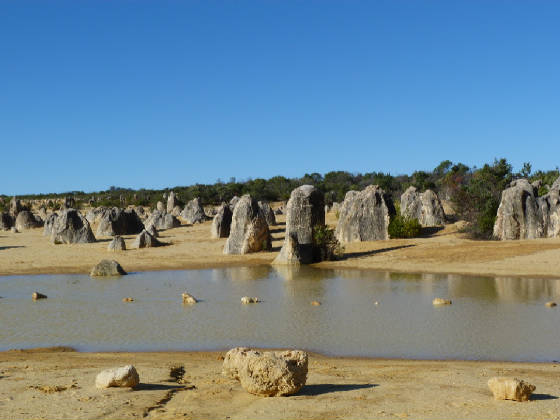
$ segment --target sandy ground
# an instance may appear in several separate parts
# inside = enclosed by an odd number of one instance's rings
[[[161,232],[161,240],[169,246],[111,253],[106,250],[110,238],[101,236],[96,244],[53,245],[42,234],[42,229],[34,229],[20,233],[0,232],[0,275],[44,273],[89,273],[93,265],[105,258],[115,258],[128,271],[162,270],[217,267],[224,266],[269,264],[277,254],[283,242],[285,225],[283,216],[278,216],[279,224],[272,228],[273,242],[273,251],[238,256],[222,255],[225,239],[210,239],[211,222],[181,227]],[[339,261],[316,264],[317,267],[370,269],[405,272],[471,274],[506,276],[551,277],[560,277],[560,239],[546,239],[515,241],[476,241],[465,239],[463,235],[457,232],[457,225],[448,225],[444,229],[427,233],[424,237],[406,240],[394,240],[350,243],[345,245],[346,251],[345,258]],[[328,213],[327,222],[333,226],[337,223],[334,214]],[[134,235],[125,236],[126,246],[131,247]]]
[[[459,418],[482,419],[560,418],[560,384],[558,380],[560,365],[544,364],[487,362],[374,360],[333,358],[311,354],[307,385],[296,396],[263,398],[246,393],[237,382],[221,376],[222,352],[181,353],[93,353],[12,351],[0,354],[0,418],[5,419],[38,418],[45,419],[101,419],[105,418],[192,419],[367,419],[400,418],[447,419]],[[487,386],[488,378],[499,375],[522,377],[536,385],[534,400],[524,403],[494,400]],[[96,374],[104,369],[134,363],[142,382],[136,390],[115,388],[98,391],[94,385]],[[183,365],[185,369],[184,383],[180,384],[169,376],[169,366]]]

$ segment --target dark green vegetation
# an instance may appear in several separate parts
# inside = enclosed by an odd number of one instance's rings
[[[325,225],[317,225],[313,227],[313,245],[318,255],[314,255],[314,259],[317,261],[330,261],[340,259],[344,253],[344,248],[335,237],[335,233],[333,229]]]
[[[532,181],[541,180],[542,184],[539,194],[547,193],[547,188],[560,174],[558,170],[532,172],[531,164],[526,163],[520,171],[516,173],[506,159],[499,159],[490,164],[485,164],[482,168],[470,167],[461,163],[454,163],[448,160],[442,162],[431,171],[417,171],[409,175],[392,175],[380,172],[371,172],[363,174],[343,171],[333,171],[322,175],[317,173],[307,174],[300,178],[273,177],[267,180],[259,178],[238,182],[234,177],[228,182],[217,181],[213,184],[199,184],[188,186],[181,186],[160,190],[140,189],[136,190],[111,186],[107,191],[89,193],[74,191],[58,194],[41,194],[20,196],[21,200],[32,199],[63,198],[69,195],[74,197],[78,206],[90,203],[94,206],[111,206],[140,205],[154,207],[157,201],[163,201],[163,193],[173,190],[183,203],[198,196],[204,204],[217,204],[229,200],[236,195],[250,194],[258,200],[273,201],[282,201],[288,199],[292,190],[303,184],[312,184],[324,193],[326,203],[342,202],[347,191],[364,189],[367,185],[376,184],[392,195],[394,200],[398,201],[402,193],[411,185],[422,191],[429,188],[437,192],[441,199],[450,200],[455,207],[458,218],[469,222],[466,230],[475,237],[490,238],[501,192],[513,178],[525,177]],[[0,196],[0,212],[9,206],[10,197]],[[411,223],[400,223],[399,230],[407,232],[412,229]],[[48,206],[56,210],[59,204],[52,202]]]
[[[418,220],[414,218],[409,218],[401,215],[400,210],[400,204],[396,203],[395,206],[396,213],[391,218],[388,228],[388,232],[391,238],[411,238],[419,236],[422,230],[422,227]]]

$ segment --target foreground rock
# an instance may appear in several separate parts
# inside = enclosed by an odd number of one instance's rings
[[[136,234],[140,232],[144,229],[144,225],[139,217],[133,209],[128,209],[124,210],[116,207],[104,211],[100,219],[98,228],[96,232],[97,236],[112,236],[119,235]]]
[[[525,382],[516,378],[508,377],[494,377],[488,380],[488,386],[493,394],[494,398],[498,400],[512,400],[521,402],[530,400],[533,391],[537,388],[533,385]]]
[[[115,236],[111,241],[108,246],[108,251],[122,251],[126,250],[126,245],[124,239],[120,236]]]
[[[103,260],[93,267],[89,275],[93,277],[100,276],[118,276],[127,274],[118,262],[114,260]]]
[[[145,230],[144,230],[138,235],[137,235],[131,247],[137,249],[153,247],[161,246],[163,244]]]
[[[233,213],[230,208],[227,204],[223,203],[222,204],[214,217],[211,228],[211,238],[225,238],[229,237]]]
[[[188,224],[202,223],[207,220],[207,218],[199,198],[194,199],[189,201],[186,205],[183,211],[181,212],[180,217],[184,219]]]
[[[15,226],[18,231],[22,231],[30,229],[42,227],[43,226],[43,222],[39,220],[29,211],[25,210],[20,212],[19,212],[15,220]]]
[[[224,254],[243,254],[271,249],[271,237],[266,220],[259,208],[257,201],[249,195],[244,195],[236,205],[233,212],[230,233],[224,248]]]
[[[317,253],[313,245],[313,228],[316,226],[325,226],[324,197],[321,191],[310,185],[303,185],[293,190],[288,201],[286,211],[286,233],[285,240],[279,255],[274,259],[273,264],[309,264],[317,260]]]
[[[249,393],[266,396],[283,396],[296,394],[306,384],[308,369],[308,354],[302,351],[262,352],[252,350],[245,348],[237,348],[229,351],[225,357],[222,371],[224,375],[240,381],[242,387]]]
[[[127,365],[127,366],[105,370],[98,374],[95,381],[96,387],[100,389],[112,387],[126,387],[135,388],[140,382],[139,376],[133,365]]]
[[[61,214],[57,216],[52,227],[51,236],[51,241],[56,244],[92,243],[96,241],[95,237],[87,220],[76,209],[68,209],[61,212]]]
[[[339,218],[335,233],[337,239],[341,242],[372,241],[389,239],[388,228],[390,221],[390,217],[395,213],[395,209],[391,197],[376,185],[370,185],[362,191],[349,191],[339,209]]]
[[[431,227],[440,226],[445,224],[445,214],[440,200],[436,193],[429,189],[422,193],[419,193],[415,187],[411,186],[401,195],[401,215],[413,219],[417,219],[422,226],[427,227]]]

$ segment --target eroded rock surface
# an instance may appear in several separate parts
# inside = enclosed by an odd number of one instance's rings
[[[389,239],[388,228],[390,221],[390,217],[395,213],[395,209],[391,197],[376,185],[370,185],[362,191],[349,191],[346,195],[344,200],[339,210],[339,218],[335,233],[337,239],[341,242],[372,241]]]
[[[224,249],[224,254],[243,254],[271,249],[271,237],[266,220],[259,208],[257,201],[249,195],[244,195],[235,206],[232,217],[232,221],[230,229],[230,234],[226,242]]]

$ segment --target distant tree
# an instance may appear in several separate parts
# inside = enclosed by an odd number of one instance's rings
[[[452,200],[458,217],[468,222],[466,230],[473,237],[478,238],[489,239],[492,235],[495,220],[501,197],[501,193],[509,184],[513,178],[512,167],[506,159],[494,160],[493,165],[486,164],[480,169],[475,171],[467,184],[463,185],[453,193]]]

